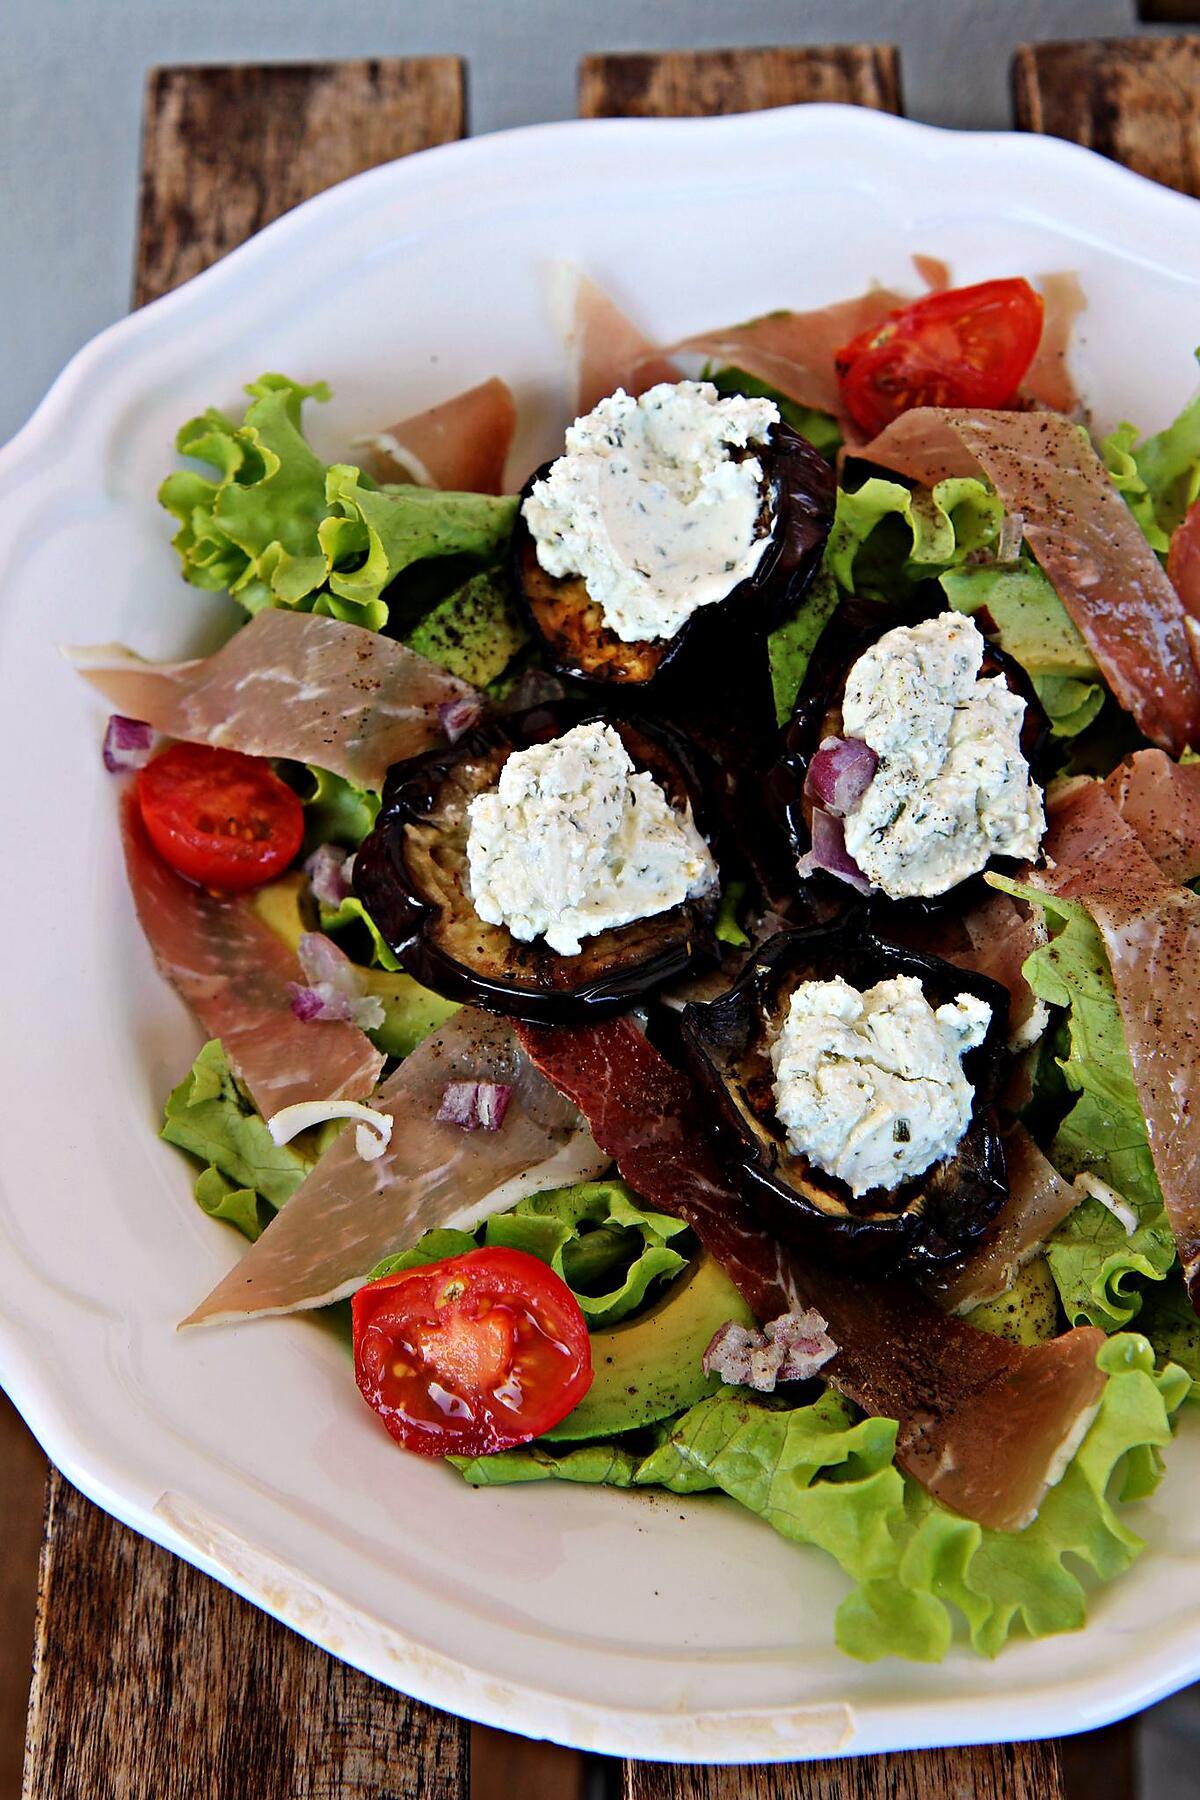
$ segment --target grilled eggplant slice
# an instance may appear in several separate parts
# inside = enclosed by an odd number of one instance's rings
[[[509,754],[600,717],[595,708],[564,700],[482,724],[448,747],[393,766],[387,777],[377,824],[356,855],[353,888],[406,970],[428,989],[529,1023],[576,1024],[620,1011],[715,956],[714,899],[698,900],[587,938],[579,955],[560,955],[541,940],[519,942],[505,927],[481,921],[472,904],[467,879],[468,804],[474,796],[494,786]],[[690,803],[699,830],[706,832],[703,786],[686,744],[666,727],[609,718],[637,768],[651,771],[677,809]]]
[[[780,1236],[829,1261],[880,1274],[903,1265],[935,1268],[952,1261],[983,1235],[1007,1197],[1006,1163],[993,1105],[1006,1062],[1008,992],[998,983],[883,940],[872,929],[862,907],[832,926],[781,932],[761,948],[729,993],[710,1003],[689,1005],[682,1014],[681,1037],[689,1068],[711,1102],[723,1154],[750,1204]],[[952,1155],[894,1190],[877,1189],[855,1198],[848,1185],[788,1150],[785,1131],[775,1115],[770,1047],[786,1016],[793,990],[803,980],[830,980],[839,975],[863,991],[889,976],[914,975],[934,1008],[966,991],[992,1007],[992,1020],[983,1043],[963,1057],[963,1069],[975,1092],[970,1124]]]
[[[931,583],[927,598],[903,609],[856,597],[845,598],[823,633],[813,654],[790,721],[783,730],[780,756],[766,778],[767,804],[772,815],[781,825],[793,858],[801,858],[812,848],[813,803],[805,788],[810,761],[824,740],[843,736],[842,703],[847,680],[858,659],[884,634],[899,626],[913,626],[949,610],[940,589]],[[1035,781],[1043,787],[1049,775],[1050,722],[1023,667],[987,638],[987,616],[975,618],[986,638],[981,678],[1003,675],[1009,688],[1024,699],[1026,706],[1019,745]],[[988,892],[980,875],[971,876],[938,896],[897,900],[873,891],[872,904],[885,914],[928,915],[949,907],[960,910]],[[835,875],[818,872],[803,884],[825,899],[839,897],[843,906],[856,900],[853,889]],[[1020,865],[1011,859],[995,857],[988,866],[1013,874]]]
[[[696,611],[670,640],[624,642],[605,624],[600,606],[592,599],[581,576],[551,577],[538,562],[535,542],[524,517],[523,506],[535,482],[548,476],[552,461],[534,472],[523,490],[513,542],[514,586],[557,672],[603,688],[637,689],[655,680],[692,640],[707,638],[731,625],[742,633],[752,624],[768,630],[798,600],[816,569],[833,519],[836,487],[832,466],[800,435],[781,422],[772,427],[765,447],[754,451],[762,458],[766,479],[761,525],[772,539],[753,574],[720,601]]]

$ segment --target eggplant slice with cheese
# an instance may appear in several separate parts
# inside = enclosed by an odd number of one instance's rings
[[[740,633],[752,628],[769,629],[799,600],[817,568],[833,519],[837,488],[832,466],[801,436],[781,421],[771,427],[765,444],[752,449],[765,468],[759,527],[771,540],[753,572],[721,600],[697,609],[670,639],[625,641],[605,623],[604,614],[579,575],[553,576],[543,569],[523,510],[536,482],[546,479],[555,462],[547,462],[532,475],[523,490],[513,541],[514,587],[556,671],[601,688],[636,689],[652,682],[673,663],[688,642],[730,628]]]
[[[701,781],[687,745],[666,727],[603,717],[592,707],[565,700],[483,723],[450,746],[393,766],[386,779],[378,821],[354,859],[354,890],[405,969],[427,987],[448,998],[474,1004],[527,1023],[579,1024],[621,1011],[715,956],[715,894],[585,937],[578,955],[559,954],[542,939],[521,942],[505,926],[481,920],[471,900],[467,852],[470,800],[495,787],[511,753],[553,741],[577,726],[603,721],[616,731],[636,769],[650,772],[678,814],[688,808],[703,835],[706,812]]]
[[[981,884],[982,870],[931,896],[892,898],[865,881],[846,850],[842,826],[844,795],[855,805],[873,776],[876,759],[868,745],[844,736],[843,703],[849,675],[862,656],[884,636],[899,627],[920,625],[950,612],[939,588],[926,603],[900,608],[856,597],[844,598],[821,637],[811,659],[791,719],[783,730],[779,756],[766,778],[766,805],[784,833],[792,857],[810,863],[812,898],[824,896],[850,905],[869,890],[873,906],[921,915],[970,904]],[[1008,688],[1026,703],[1018,744],[1032,780],[1041,787],[1048,778],[1049,720],[1023,667],[986,637],[979,680],[1002,676]],[[1025,859],[993,855],[985,865],[1013,874]]]
[[[878,938],[861,907],[832,926],[781,932],[762,947],[726,996],[684,1008],[680,1030],[688,1067],[711,1108],[724,1158],[747,1199],[772,1231],[824,1260],[883,1274],[901,1266],[943,1267],[980,1241],[1007,1197],[1005,1158],[993,1104],[1006,1064],[1008,992],[996,982]],[[974,1093],[967,1129],[949,1156],[893,1189],[875,1188],[856,1197],[848,1184],[791,1151],[776,1109],[771,1047],[787,1016],[792,994],[799,982],[843,979],[864,992],[890,976],[916,977],[930,1006],[936,1008],[965,994],[987,1003],[992,1015],[982,1042],[962,1055],[962,1070]]]

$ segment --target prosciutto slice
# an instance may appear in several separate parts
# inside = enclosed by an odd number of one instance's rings
[[[389,765],[445,741],[438,720],[438,707],[474,697],[473,690],[422,657],[376,632],[319,615],[267,608],[259,612],[213,656],[187,661],[154,665],[115,645],[73,653],[79,670],[119,714],[145,721],[163,735],[254,754],[313,763],[360,785],[380,788]]]
[[[775,311],[743,323],[698,333],[668,347],[668,354],[697,353],[717,364],[732,364],[774,387],[794,402],[842,417],[842,410],[834,363],[835,353],[858,333],[882,322],[888,313],[905,304],[905,296],[881,287],[857,297],[810,311]]]
[[[1047,892],[1073,899],[1107,886],[1124,884],[1152,891],[1162,883],[1162,873],[1131,824],[1127,821],[1105,784],[1085,778],[1047,797],[1047,833],[1042,845],[1047,865],[1033,873],[1032,879]]]
[[[1010,1193],[984,1244],[957,1269],[924,1282],[927,1293],[950,1312],[961,1312],[1008,1291],[1021,1268],[1037,1254],[1054,1230],[1084,1199],[1083,1191],[1065,1179],[1042,1154],[1026,1130],[1017,1123],[1005,1134],[1005,1151]]]
[[[1175,588],[1186,611],[1191,618],[1200,620],[1200,500],[1196,500],[1191,506],[1182,522],[1175,528],[1170,541],[1167,563],[1168,576]]]
[[[299,960],[257,916],[247,899],[216,900],[175,873],[160,858],[147,838],[133,792],[123,797],[121,817],[126,868],[140,923],[159,967],[195,1013],[209,1036],[220,1039],[230,1064],[264,1116],[302,1101],[363,1098],[373,1088],[384,1061],[363,1032],[346,1022],[302,1021],[292,1013],[289,983],[304,981]]]
[[[1095,1362],[1105,1335],[1097,1328],[1081,1328],[1034,1347],[1013,1346],[949,1316],[907,1284],[898,1280],[869,1282],[810,1265],[763,1230],[727,1179],[711,1145],[702,1110],[689,1082],[661,1057],[632,1022],[625,1018],[579,1028],[518,1027],[518,1035],[534,1062],[580,1107],[600,1148],[611,1153],[623,1176],[653,1205],[686,1220],[735,1282],[762,1323],[788,1312],[819,1311],[839,1349],[826,1368],[833,1385],[868,1412],[898,1419],[897,1461],[953,1510],[999,1529],[1018,1529],[1034,1516],[1047,1486],[1058,1478],[1095,1414],[1105,1380]]]
[[[594,281],[573,265],[563,264],[556,271],[552,298],[564,330],[570,365],[570,393],[576,418],[590,412],[598,402],[621,388],[633,396],[660,382],[677,382],[682,377],[679,368],[626,316]]]
[[[1200,876],[1200,763],[1180,764],[1171,760],[1160,749],[1138,751],[1111,773],[1103,785],[1121,816],[1170,882],[1185,883]]]
[[[994,892],[960,916],[899,918],[888,926],[889,933],[909,948],[942,958],[956,966],[995,979],[1008,989],[1010,996],[1009,1026],[1011,1046],[1018,1049],[1032,1045],[1041,1034],[1047,1018],[1045,1006],[1037,1000],[1024,977],[1023,966],[1031,952],[1046,941],[1046,927],[1039,909],[1024,905],[1004,894]]]
[[[260,1238],[183,1324],[206,1324],[317,1307],[352,1293],[382,1258],[411,1247],[426,1229],[454,1224],[471,1225],[491,1211],[514,1204],[527,1193],[599,1174],[610,1160],[597,1149],[572,1103],[562,1098],[519,1052],[507,1024],[475,1009],[463,1008],[434,1035],[424,1040],[372,1096],[371,1105],[396,1121],[389,1145],[380,1157],[368,1162],[357,1156],[352,1130],[341,1133]],[[450,1081],[501,1082],[512,1090],[501,1128],[474,1132],[438,1119],[439,1104]]]
[[[1043,329],[1038,349],[1022,383],[1023,393],[1049,410],[1066,414],[1074,414],[1080,401],[1067,367],[1067,357],[1076,319],[1086,308],[1087,302],[1077,276],[1072,272],[1053,272],[1038,278],[1037,284],[1042,293],[1044,304]]]
[[[901,416],[861,450],[863,457],[930,486],[945,475],[981,474],[991,481],[1009,513],[1023,517],[1025,539],[1085,639],[1110,687],[1147,737],[1176,754],[1200,738],[1200,682],[1182,602],[1083,431],[1058,414],[919,408]]]
[[[511,390],[503,380],[494,377],[403,421],[364,441],[370,449],[371,473],[382,482],[414,483],[435,489],[492,494],[502,493],[505,468],[516,425],[516,408]]]

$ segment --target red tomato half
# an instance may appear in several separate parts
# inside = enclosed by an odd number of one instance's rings
[[[360,1391],[401,1446],[425,1455],[482,1454],[525,1442],[553,1427],[579,1403],[593,1381],[589,1340],[584,1318],[571,1290],[549,1267],[527,1253],[501,1248],[485,1248],[381,1278],[356,1292],[352,1305],[356,1378]]]
[[[873,436],[905,410],[921,406],[1002,408],[1011,402],[1039,346],[1043,319],[1043,298],[1023,279],[1005,279],[931,294],[890,314],[882,324],[869,328],[835,354],[840,393],[847,413],[861,429]]]
[[[155,849],[172,868],[203,887],[226,892],[242,891],[275,879],[291,862],[300,848],[304,826],[301,800],[272,770],[265,760],[222,749],[178,742],[150,761],[138,772],[136,790],[143,822]]]

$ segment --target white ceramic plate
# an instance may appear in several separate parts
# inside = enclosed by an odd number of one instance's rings
[[[499,371],[515,385],[522,408],[521,473],[551,451],[563,419],[563,357],[544,302],[550,260],[574,258],[664,339],[779,305],[816,305],[880,280],[912,286],[911,251],[946,256],[958,280],[1075,267],[1089,296],[1075,369],[1103,424],[1127,416],[1157,428],[1191,390],[1200,317],[1200,208],[1068,145],[1029,136],[953,135],[856,110],[815,107],[721,120],[557,125],[453,145],[359,177],[299,209],[193,283],[103,334],[77,357],[0,462],[0,764],[5,776],[4,880],[0,885],[0,1377],[52,1457],[92,1499],[372,1675],[433,1703],[496,1725],[610,1752],[675,1759],[749,1760],[1046,1735],[1099,1724],[1200,1675],[1200,1432],[1185,1429],[1159,1497],[1130,1515],[1150,1545],[1134,1572],[1097,1598],[1083,1634],[1011,1647],[992,1665],[958,1650],[939,1668],[855,1664],[833,1652],[831,1622],[843,1579],[819,1553],[794,1549],[731,1504],[545,1486],[474,1493],[437,1466],[400,1455],[356,1398],[342,1350],[308,1322],[276,1321],[176,1336],[173,1327],[233,1259],[237,1241],[194,1207],[183,1161],[154,1137],[161,1102],[200,1042],[181,1004],[154,973],[124,887],[110,782],[99,763],[101,713],[56,654],[57,643],[122,639],[155,656],[211,646],[229,625],[226,604],[183,586],[154,497],[177,425],[207,404],[236,405],[240,384],[267,368],[331,380],[336,398],[310,421],[317,447],[333,458],[352,436]]]

